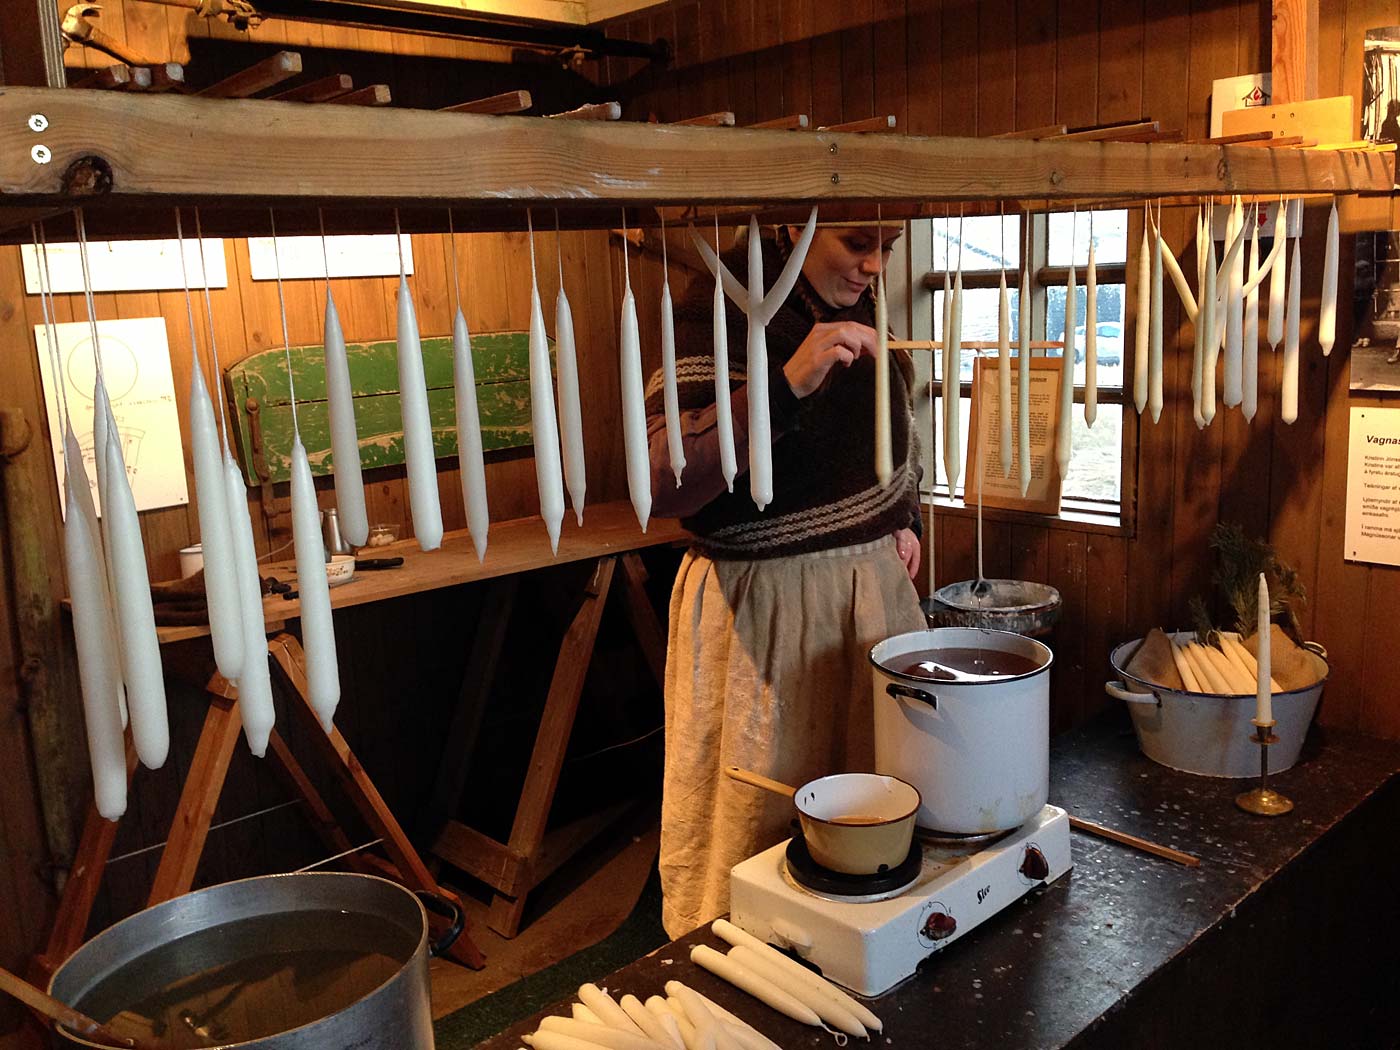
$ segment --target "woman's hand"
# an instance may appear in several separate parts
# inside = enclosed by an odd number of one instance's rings
[[[877,335],[872,327],[850,321],[816,323],[797,350],[784,366],[783,371],[790,387],[797,398],[802,399],[816,391],[825,381],[835,365],[849,366],[862,355],[875,356]]]
[[[899,529],[894,534],[896,549],[902,561],[911,580],[915,580],[919,570],[921,559],[921,544],[917,535],[911,529]]]

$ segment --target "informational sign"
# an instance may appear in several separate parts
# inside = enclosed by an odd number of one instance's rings
[[[94,241],[88,242],[88,257],[92,291],[97,292],[165,290],[183,290],[187,278],[191,288],[204,288],[199,240],[188,238],[184,242],[184,272],[181,265],[178,240]],[[85,289],[78,244],[74,242],[49,242],[47,248],[48,276],[54,293],[82,293]],[[203,256],[209,270],[209,286],[215,288],[227,287],[223,239],[205,238]],[[42,258],[33,245],[22,245],[21,253],[27,294],[40,295]]]
[[[248,238],[251,276],[255,280],[276,280],[279,266],[282,279],[325,279],[328,261],[331,278],[348,278],[386,276],[396,277],[400,274],[399,245],[402,245],[404,273],[414,273],[411,240],[408,235],[401,235],[396,242],[395,235],[344,235],[326,237],[324,243],[319,236],[278,236],[276,244],[277,252],[274,260],[272,238]]]
[[[138,511],[189,503],[182,441],[164,319],[159,317],[97,322],[103,373],[116,422],[126,468]],[[60,499],[64,498],[63,415],[60,406],[60,387],[100,514],[93,435],[95,363],[91,326],[86,322],[55,324],[59,376],[56,372],[44,325],[34,327]]]
[[[968,465],[965,501],[969,506],[976,504],[980,485],[983,507],[1014,509],[1053,515],[1059,512],[1062,479],[1054,455],[1062,364],[1058,358],[1032,358],[1029,397],[1031,479],[1025,496],[1020,493],[1020,460],[1016,437],[1020,411],[1017,403],[1019,362],[1013,355],[1011,416],[1012,462],[1009,474],[1003,474],[1000,453],[1000,432],[1003,407],[1000,403],[997,359],[980,357],[975,360],[966,461]]]
[[[1272,73],[1256,73],[1213,80],[1210,133],[1213,138],[1223,135],[1223,113],[1227,111],[1270,105]]]
[[[1400,409],[1352,407],[1350,411],[1350,436],[1348,462],[1345,533],[1345,556],[1347,560],[1400,566]]]

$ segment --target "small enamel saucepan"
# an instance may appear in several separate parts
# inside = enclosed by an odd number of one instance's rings
[[[857,875],[877,874],[900,865],[909,854],[921,796],[915,787],[895,777],[872,773],[842,773],[819,778],[796,788],[732,765],[724,770],[733,779],[794,800],[807,848],[814,862],[834,872]]]

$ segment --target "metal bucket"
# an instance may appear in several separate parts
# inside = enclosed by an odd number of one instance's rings
[[[1256,730],[1252,722],[1255,711],[1254,695],[1231,695],[1177,691],[1134,677],[1125,669],[1142,642],[1138,640],[1116,646],[1110,657],[1111,666],[1122,681],[1105,683],[1108,694],[1127,703],[1141,750],[1150,759],[1168,767],[1201,775],[1231,778],[1258,776],[1260,768],[1259,745],[1253,741]],[[1270,772],[1282,772],[1296,763],[1330,670],[1324,655],[1309,649],[1320,677],[1312,686],[1273,694],[1272,706],[1278,743],[1270,747]],[[1171,636],[1184,643],[1195,638],[1194,632],[1184,631]],[[1123,683],[1133,685],[1137,691],[1126,688]]]
[[[980,581],[963,581],[939,588],[931,599],[923,600],[924,610],[930,627],[961,627],[1000,630],[1034,637],[1049,633],[1058,619],[1061,605],[1060,592],[1048,585],[1029,581],[995,579]]]
[[[376,877],[354,874],[310,872],[252,878],[195,891],[128,917],[86,943],[57,969],[49,984],[50,994],[129,1037],[138,1036],[174,1049],[236,1047],[247,1050],[426,1050],[433,1048],[427,960],[450,945],[462,928],[462,913],[454,903]],[[425,904],[454,921],[439,943],[429,945]],[[99,1046],[60,1027],[56,1031],[58,1046]]]

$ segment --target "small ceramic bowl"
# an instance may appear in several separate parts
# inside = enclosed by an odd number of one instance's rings
[[[355,565],[355,557],[351,555],[334,555],[326,565],[328,585],[332,587],[349,581],[353,576]]]
[[[389,545],[397,541],[399,537],[399,525],[390,523],[371,525],[365,546],[371,548]]]

